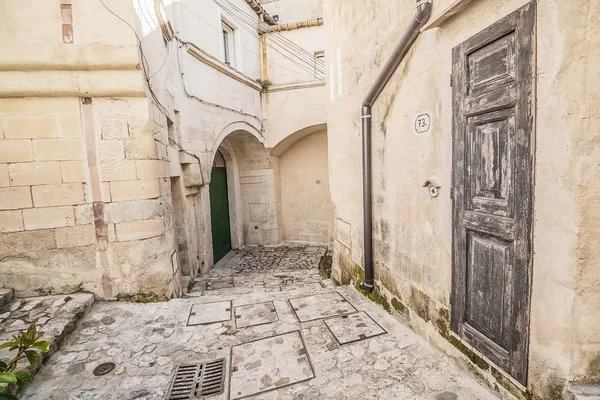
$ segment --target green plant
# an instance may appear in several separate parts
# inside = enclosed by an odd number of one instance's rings
[[[9,385],[15,385],[19,389],[26,387],[32,382],[32,377],[27,369],[17,367],[20,361],[26,358],[30,366],[34,367],[40,363],[40,354],[37,352],[46,353],[49,351],[50,345],[47,341],[40,340],[43,335],[37,331],[35,323],[32,323],[28,330],[13,336],[12,340],[0,344],[0,350],[7,348],[11,351],[18,351],[13,359],[5,361],[0,360],[0,400],[17,400],[16,396],[6,393]]]

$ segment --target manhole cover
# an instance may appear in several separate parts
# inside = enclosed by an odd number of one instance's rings
[[[355,342],[387,333],[383,328],[372,319],[369,315],[364,312],[358,312],[358,313],[330,318],[325,320],[325,324],[336,338],[340,345]]]
[[[105,375],[113,371],[116,365],[112,362],[107,362],[99,365],[93,370],[93,374],[96,376],[100,376]]]
[[[235,306],[235,318],[237,328],[247,327],[270,323],[279,320],[273,303],[271,300],[270,302],[239,306]]]
[[[291,385],[311,379],[315,376],[307,353],[305,344],[299,331],[291,332],[234,346],[231,349],[230,395],[232,400],[239,399]]]
[[[299,321],[304,322],[335,316],[353,313],[357,311],[343,296],[336,292],[331,292],[327,293],[290,299],[289,302]]]
[[[227,321],[231,321],[231,312],[232,306],[231,301],[224,301],[222,302],[218,302],[197,304],[193,304],[191,307],[188,319],[187,326],[201,325]]]
[[[224,389],[225,368],[226,364],[225,358],[218,360],[196,364],[186,364],[177,366],[176,368],[165,400],[174,400],[195,399],[199,396],[208,396],[223,393]]]

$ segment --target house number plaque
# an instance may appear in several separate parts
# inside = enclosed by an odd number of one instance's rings
[[[417,133],[424,133],[429,131],[431,127],[431,118],[429,114],[427,113],[426,113],[418,115],[415,119],[414,128]]]

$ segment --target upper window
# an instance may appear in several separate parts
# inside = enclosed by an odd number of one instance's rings
[[[222,22],[222,44],[223,62],[232,67],[235,68],[235,30],[230,25],[223,21]]]

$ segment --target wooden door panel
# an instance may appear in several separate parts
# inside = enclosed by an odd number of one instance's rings
[[[510,320],[510,299],[513,294],[506,283],[512,278],[513,243],[489,235],[476,232],[467,232],[467,279],[465,313],[464,321],[505,349],[509,348],[509,337],[505,328]]]
[[[532,204],[533,140],[532,95],[534,63],[533,42],[535,15],[535,4],[530,4],[504,18],[455,48],[453,53],[453,247],[452,330],[485,356],[524,385],[527,375],[529,317],[529,291],[532,230],[531,226]]]
[[[462,220],[465,231],[470,230],[489,234],[508,241],[512,241],[514,238],[514,230],[515,222],[513,218],[498,217],[487,214],[476,212],[465,211]]]
[[[486,112],[490,112],[512,106],[516,105],[518,87],[514,82],[505,86],[481,94],[476,96],[471,96],[463,98],[464,106],[464,114],[468,117],[477,115]]]
[[[482,94],[496,89],[500,86],[514,83],[516,78],[515,55],[515,33],[511,32],[501,38],[496,40],[489,44],[471,52],[467,57],[468,68],[467,72],[468,76],[467,90],[469,95],[474,96],[478,96]]]
[[[467,119],[467,131],[466,144],[467,148],[466,173],[467,185],[466,190],[467,210],[476,211],[508,217],[513,217],[514,198],[511,190],[514,185],[512,172],[514,168],[515,144],[515,122],[514,107],[477,116]]]

